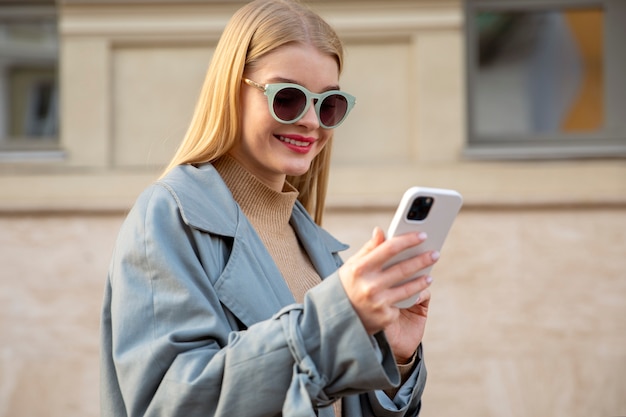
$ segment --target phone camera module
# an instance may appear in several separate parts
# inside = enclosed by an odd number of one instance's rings
[[[424,220],[428,215],[434,202],[434,198],[426,196],[420,196],[413,201],[407,215],[407,220],[419,221]]]

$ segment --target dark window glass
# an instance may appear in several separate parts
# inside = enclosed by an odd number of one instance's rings
[[[626,37],[626,0],[464,0],[467,60],[467,125],[468,145],[465,150],[467,157],[506,159],[515,158],[626,157],[626,119],[623,114],[626,103],[626,49],[623,44]]]
[[[601,131],[605,122],[604,99],[604,49],[603,45],[604,17],[602,9],[595,8],[533,11],[488,11],[477,12],[476,20],[478,44],[476,50],[477,69],[474,79],[475,87],[473,99],[475,133],[482,137],[510,138],[522,135],[562,134]]]
[[[58,39],[56,17],[48,8],[45,13],[36,13],[36,6],[15,9],[0,5],[0,149],[18,149],[57,142],[59,129],[58,47]]]

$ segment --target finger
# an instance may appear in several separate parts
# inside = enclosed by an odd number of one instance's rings
[[[379,245],[385,241],[386,239],[384,232],[378,226],[376,227],[375,227],[373,231],[372,240],[378,245]]]
[[[385,241],[385,236],[383,231],[378,227],[374,227],[371,238],[352,256],[348,259],[340,269],[340,276],[342,280],[347,277],[361,274],[372,269],[369,264],[367,258],[368,254]]]
[[[431,293],[429,289],[424,289],[426,290],[421,291],[418,298],[414,304],[409,308],[410,312],[416,314],[426,317],[428,315],[428,311],[431,298]]]
[[[419,293],[419,296],[415,303],[411,308],[423,301],[427,301],[430,300],[430,293],[428,289],[432,282],[432,277],[425,275],[396,286],[389,289],[388,296],[390,301],[394,304],[408,299]]]
[[[368,260],[372,265],[376,265],[382,268],[386,264],[395,256],[403,251],[417,246],[426,240],[427,236],[425,232],[418,232],[416,233],[409,233],[391,238],[382,243],[374,250],[372,250]]]
[[[431,299],[431,291],[428,289],[424,289],[426,290],[421,291],[418,300],[416,301],[416,305],[421,305],[427,308]]]
[[[385,241],[385,236],[383,231],[377,226],[373,229],[372,236],[361,248],[355,255],[355,257],[363,257],[369,253]]]
[[[431,298],[431,293],[429,289],[424,289],[426,290],[421,291],[419,296],[415,303],[411,308],[423,311],[427,311],[428,309]]]
[[[385,269],[381,275],[381,282],[385,285],[393,287],[408,280],[412,280],[428,272],[421,272],[430,267],[439,259],[439,252],[435,251],[431,251],[407,259],[399,262]]]

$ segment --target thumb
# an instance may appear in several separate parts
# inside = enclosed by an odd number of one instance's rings
[[[359,257],[366,255],[378,246],[385,241],[385,236],[383,231],[377,226],[373,229],[371,238],[365,243],[357,253],[356,256]]]
[[[374,243],[375,246],[377,246],[384,242],[386,239],[384,232],[382,231],[380,227],[376,226],[373,230],[372,235],[372,239],[371,237],[370,242]]]

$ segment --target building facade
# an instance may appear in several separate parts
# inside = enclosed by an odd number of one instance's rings
[[[506,133],[510,115],[522,113],[520,100],[474,101],[474,97],[518,98],[537,86],[534,82],[511,93],[493,87],[514,73],[471,67],[481,29],[469,20],[495,13],[501,22],[508,11],[490,1],[463,2],[452,0],[316,0],[307,2],[337,29],[346,46],[346,61],[341,88],[357,96],[357,107],[336,133],[325,227],[354,248],[361,246],[376,225],[386,227],[405,188],[415,185],[454,188],[463,194],[465,203],[434,272],[433,305],[425,342],[429,373],[424,416],[492,416],[557,415],[626,415],[623,387],[626,382],[626,193],[625,131],[613,108],[626,84],[613,85],[611,53],[611,13],[621,13],[615,2],[553,2],[548,9],[537,9],[537,2],[509,2],[532,12],[574,11],[602,17],[596,29],[603,37],[600,59],[576,38],[580,24],[549,15],[545,34],[566,27],[580,66],[563,65],[561,79],[578,67],[578,82],[597,80],[580,103],[584,120],[569,112],[553,141],[537,145],[547,134],[535,131],[530,139]],[[137,195],[160,174],[186,131],[212,51],[229,16],[245,2],[201,0],[62,0],[56,4],[38,0],[22,6],[0,4],[0,24],[4,23],[0,110],[17,106],[12,91],[27,91],[21,111],[3,112],[0,146],[0,310],[0,416],[98,416],[98,319],[106,271],[117,230]],[[56,20],[57,33],[50,35],[44,22],[37,42],[14,22],[44,21]],[[474,126],[497,119],[502,140],[475,140]],[[601,83],[589,69],[596,60],[603,62]],[[598,89],[612,99],[593,101]],[[479,103],[488,116],[474,120]],[[581,146],[570,146],[572,135],[582,140]]]

